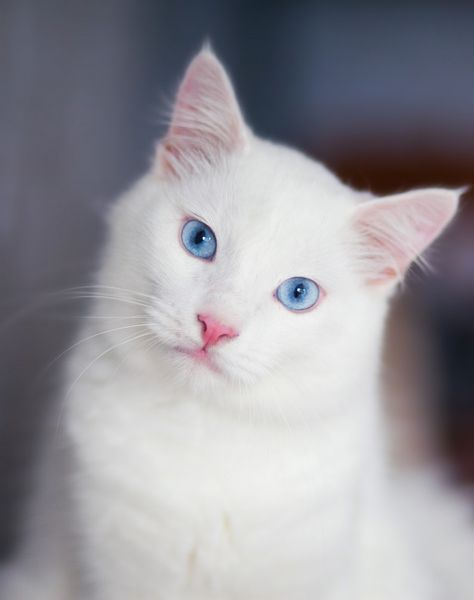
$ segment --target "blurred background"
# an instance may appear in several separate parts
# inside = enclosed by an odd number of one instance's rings
[[[162,109],[167,107],[186,65],[205,39],[209,39],[232,75],[247,118],[259,134],[297,146],[326,163],[346,182],[382,194],[424,185],[462,186],[474,184],[474,3],[461,2],[300,1],[296,0],[225,1],[103,0],[96,2],[53,0],[0,0],[0,557],[6,557],[12,549],[37,447],[38,431],[57,384],[58,363],[47,369],[47,364],[70,344],[81,308],[44,294],[88,282],[104,233],[104,212],[115,196],[147,168],[154,142],[162,133]],[[426,407],[436,434],[436,452],[448,463],[457,482],[474,482],[474,199],[470,191],[464,195],[460,217],[429,255],[434,272],[412,272],[391,313],[386,358],[393,399],[390,409],[400,424],[407,457],[420,456],[432,442],[423,424]]]

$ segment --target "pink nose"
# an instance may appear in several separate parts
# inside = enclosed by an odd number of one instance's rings
[[[236,331],[232,327],[222,324],[211,316],[199,314],[197,316],[198,321],[202,323],[202,338],[204,343],[203,348],[204,349],[215,344],[224,338],[232,338],[238,335]]]

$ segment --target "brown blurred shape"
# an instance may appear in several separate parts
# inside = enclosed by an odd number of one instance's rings
[[[474,483],[474,278],[474,154],[464,150],[442,151],[439,145],[417,145],[398,153],[388,152],[378,143],[365,143],[363,149],[336,153],[328,162],[344,180],[361,189],[368,189],[377,194],[388,194],[412,188],[438,186],[454,187],[471,186],[462,198],[460,215],[437,246],[435,274],[416,274],[409,278],[408,289],[395,302],[387,333],[388,354],[390,366],[398,370],[398,376],[410,379],[413,385],[401,405],[391,408],[407,422],[412,422],[410,440],[406,440],[405,453],[412,460],[425,454],[429,445],[432,449],[433,438],[427,433],[422,413],[428,404],[430,418],[436,422],[438,447],[437,451],[453,465],[455,476],[465,483]],[[431,346],[433,363],[427,367],[424,352],[412,346],[413,339],[406,324],[415,318],[412,313],[412,300],[417,308],[418,319],[423,318],[425,335],[424,346]],[[413,383],[408,363],[415,360],[420,367],[420,381]],[[439,298],[427,303],[426,296],[429,291],[445,287],[449,288]],[[422,397],[416,406],[407,401],[416,397],[414,386],[420,388]],[[465,270],[459,269],[459,262],[468,262],[473,268]],[[464,365],[454,370],[446,367],[451,363]],[[445,335],[439,335],[439,330],[445,331]],[[452,324],[455,318],[457,330]],[[446,331],[450,341],[446,343]],[[436,386],[431,380],[436,377]],[[407,335],[403,334],[404,324]]]

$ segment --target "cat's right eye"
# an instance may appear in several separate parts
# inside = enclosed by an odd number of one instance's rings
[[[206,260],[211,260],[215,255],[217,247],[217,242],[216,237],[212,229],[202,222],[197,220],[188,220],[182,228],[181,236],[182,242],[187,251],[198,258]]]
[[[288,309],[292,311],[302,311],[307,310],[314,306],[318,301],[320,296],[320,287],[313,281],[304,277],[293,277],[283,282],[276,290],[276,296],[280,303]]]

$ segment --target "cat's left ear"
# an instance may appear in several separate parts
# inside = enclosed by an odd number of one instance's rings
[[[245,146],[249,133],[242,116],[229,78],[224,68],[212,51],[206,46],[191,62],[180,85],[173,109],[171,121],[167,134],[158,146],[157,164],[159,174],[166,176],[181,177],[198,170],[203,166],[213,164],[221,158],[223,153],[231,153]]]
[[[465,190],[450,190],[434,188],[432,189],[418,190],[363,202],[354,210],[353,223],[357,232],[357,245],[358,265],[368,283],[373,284],[391,284],[401,279],[411,263],[438,237],[456,213],[459,198]]]

